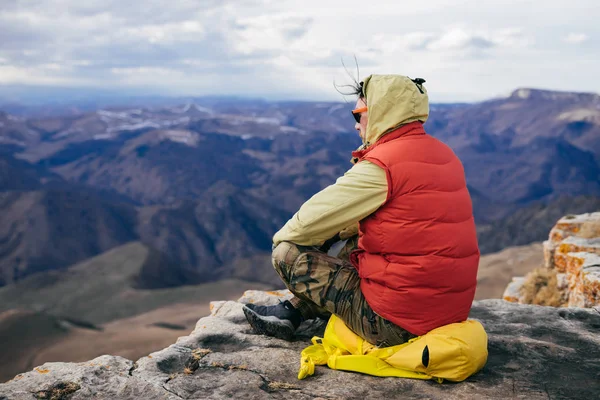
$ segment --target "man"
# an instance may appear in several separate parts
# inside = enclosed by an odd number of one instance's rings
[[[336,314],[349,328],[372,344],[383,347],[400,344],[440,326],[466,320],[474,297],[479,256],[471,200],[467,188],[462,164],[450,148],[424,131],[423,125],[429,114],[428,96],[422,80],[396,75],[371,75],[357,89],[359,97],[353,113],[363,146],[353,153],[354,166],[333,184],[310,198],[273,238],[273,265],[295,298],[275,306],[245,305],[244,311],[251,326],[259,333],[290,340],[299,324],[304,320]],[[346,260],[329,256],[325,253],[330,242],[350,237],[358,222],[358,231],[357,247]]]

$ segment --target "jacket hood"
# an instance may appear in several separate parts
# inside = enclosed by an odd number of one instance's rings
[[[374,143],[387,133],[392,131],[401,125],[416,121],[426,122],[429,114],[429,104],[427,91],[420,80],[413,80],[406,76],[398,75],[371,75],[364,79],[363,89],[368,109],[368,122],[365,136],[364,145],[368,146]]]

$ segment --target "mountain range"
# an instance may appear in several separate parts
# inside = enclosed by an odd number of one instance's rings
[[[7,285],[43,271],[59,270],[126,243],[139,240],[152,252],[133,284],[141,288],[156,288],[236,278],[272,283],[278,281],[269,264],[270,237],[306,199],[349,169],[350,152],[360,144],[349,113],[351,105],[343,103],[309,102],[273,102],[237,99],[199,98],[185,104],[106,108],[62,116],[18,116],[0,112],[0,285]],[[474,104],[433,105],[425,130],[450,145],[463,161],[474,208],[482,252],[492,252],[508,246],[540,241],[561,213],[589,211],[600,203],[600,95],[556,92],[520,88],[507,97]],[[536,229],[522,229],[525,220]]]

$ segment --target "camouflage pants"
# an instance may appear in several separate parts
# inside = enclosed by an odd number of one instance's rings
[[[381,317],[375,313],[366,301],[360,289],[360,279],[356,270],[347,259],[352,247],[356,245],[356,238],[351,238],[340,252],[338,258],[330,256],[314,247],[306,247],[287,242],[280,243],[273,251],[272,259],[274,267],[288,288],[296,297],[291,300],[292,304],[300,311],[305,319],[310,319],[318,317],[327,318],[332,313],[341,318],[351,330],[369,342],[378,346],[385,347],[403,343],[416,336]]]

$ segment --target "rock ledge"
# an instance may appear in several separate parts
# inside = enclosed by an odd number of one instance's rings
[[[554,270],[557,274],[557,288],[570,307],[589,307],[600,306],[600,212],[578,215],[568,215],[560,219],[550,231],[549,239],[543,243],[545,266],[548,270]],[[514,277],[504,292],[503,299],[511,302],[528,303],[520,291],[526,281],[526,277]]]
[[[177,339],[177,343],[134,362],[120,357],[105,355],[85,363],[47,363],[0,385],[0,399],[81,399],[100,398],[123,399],[219,399],[242,398],[248,399],[283,398],[308,399],[379,399],[383,398],[480,399],[524,398],[529,399],[597,398],[600,388],[600,313],[598,309],[557,308],[515,304],[499,300],[485,300],[474,303],[470,317],[481,320],[489,334],[489,361],[483,370],[466,381],[458,384],[391,378],[379,378],[319,368],[314,376],[302,381],[296,379],[300,351],[307,346],[312,335],[322,333],[324,326],[322,322],[310,321],[303,324],[299,338],[294,343],[253,334],[246,322],[241,309],[242,303],[249,302],[272,304],[290,295],[287,291],[271,292],[248,291],[238,302],[213,302],[211,316],[200,319],[191,335]]]

